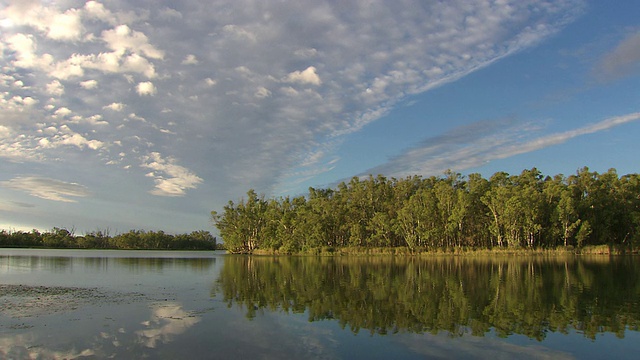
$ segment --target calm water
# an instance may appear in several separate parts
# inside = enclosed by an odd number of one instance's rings
[[[0,358],[103,358],[202,359],[213,358],[278,359],[323,358],[336,359],[513,358],[637,358],[640,347],[640,257],[550,258],[446,258],[426,259],[378,257],[333,258],[229,256],[221,253],[179,252],[24,250],[0,250],[0,283],[5,293],[0,293],[0,342]],[[68,294],[39,293],[29,297],[14,292],[29,286],[88,288],[91,294],[81,293],[75,300]]]

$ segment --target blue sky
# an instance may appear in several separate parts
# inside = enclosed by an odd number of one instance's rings
[[[515,174],[535,166],[547,175],[570,174],[584,166],[601,173],[615,167],[620,174],[638,173],[640,122],[640,7],[636,1],[607,2],[572,0],[546,1],[297,1],[273,2],[245,1],[4,1],[0,4],[0,228],[12,230],[70,227],[81,233],[107,228],[112,234],[140,228],[178,233],[201,229],[214,231],[208,213],[242,197],[250,187],[267,196],[305,195],[309,186],[327,187],[359,175],[380,174],[390,177],[441,175],[447,168],[465,174],[477,172],[487,177],[500,170]]]

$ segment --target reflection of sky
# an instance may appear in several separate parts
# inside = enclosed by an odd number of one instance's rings
[[[137,328],[111,327],[107,325],[114,320],[104,314],[100,314],[104,323],[94,322],[92,328],[83,327],[83,337],[90,340],[81,347],[75,341],[73,332],[58,332],[50,333],[44,323],[40,323],[23,333],[0,335],[0,359],[72,359],[85,357],[110,358],[132,354],[142,355],[149,353],[144,349],[154,349],[171,342],[201,320],[202,318],[184,309],[180,303],[174,302],[150,304],[151,313],[150,318],[133,325]],[[0,326],[0,330],[4,332],[6,327],[12,333],[20,330],[20,321],[12,321],[12,325]],[[66,321],[72,321],[80,314],[72,313],[67,316]],[[128,312],[127,315],[140,312]]]

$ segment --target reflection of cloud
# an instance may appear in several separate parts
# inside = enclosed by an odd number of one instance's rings
[[[136,332],[139,337],[139,341],[149,348],[154,348],[159,344],[170,342],[175,335],[179,335],[185,332],[192,326],[200,321],[200,317],[194,316],[183,310],[181,305],[171,303],[167,304],[154,306],[151,319],[142,323],[147,328]]]
[[[41,346],[32,346],[36,343],[33,334],[20,334],[4,338],[0,338],[0,359],[74,359],[78,358],[91,357],[95,356],[95,351],[91,349],[86,349],[79,351],[75,349],[71,349],[66,351],[53,350],[45,348]]]
[[[572,355],[545,347],[539,343],[525,346],[507,342],[503,339],[495,339],[489,336],[481,337],[463,335],[453,341],[448,335],[442,334],[437,335],[415,334],[409,334],[397,338],[402,345],[401,346],[408,348],[420,355],[426,358],[451,358],[451,354],[455,354],[457,358],[465,358],[469,357],[474,358],[497,359],[574,359]]]

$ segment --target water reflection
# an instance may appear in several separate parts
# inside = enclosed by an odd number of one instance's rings
[[[218,255],[205,253],[171,252],[141,252],[12,250],[1,250],[0,259],[0,359],[147,358],[173,358],[162,355],[168,349],[179,347],[176,343],[188,338],[183,335],[202,320],[202,316],[212,309],[209,293]]]
[[[504,337],[514,334],[522,334],[541,341],[550,332],[566,333],[575,330],[594,340],[597,334],[609,332],[623,338],[626,330],[638,331],[640,322],[640,259],[636,258],[472,258],[440,258],[432,259],[377,257],[338,258],[266,257],[235,256],[226,258],[213,294],[222,297],[229,306],[238,305],[245,309],[247,318],[255,318],[261,311],[308,312],[309,321],[333,319],[355,333],[365,330],[371,333],[385,334],[398,332],[429,333],[446,332],[454,337],[469,334],[481,337],[492,331]]]
[[[180,304],[171,303],[169,304],[161,304],[153,306],[151,319],[141,323],[146,328],[135,332],[139,338],[139,342],[150,348],[154,348],[159,344],[168,343],[176,336],[184,333],[192,326],[200,321],[200,317],[191,314],[184,310]]]
[[[35,270],[44,270],[56,273],[63,273],[78,270],[82,271],[91,270],[102,272],[108,271],[110,266],[120,269],[127,269],[130,273],[157,272],[170,269],[185,270],[202,273],[210,271],[211,267],[215,265],[216,257],[191,258],[187,257],[177,257],[173,258],[167,257],[77,257],[44,255],[40,256],[10,255],[4,255],[0,257],[0,273],[3,273],[3,269],[18,272],[29,272]]]
[[[88,357],[95,358],[117,358],[125,356],[132,358],[152,356],[154,349],[159,346],[168,344],[174,341],[175,337],[184,333],[190,328],[201,320],[200,316],[183,308],[182,304],[174,302],[152,304],[150,308],[150,316],[142,321],[112,328],[109,325],[109,320],[116,322],[114,318],[107,318],[102,326],[104,330],[97,333],[87,333],[87,331],[99,328],[78,324],[84,329],[82,342],[73,342],[76,335],[67,328],[64,338],[58,338],[56,342],[50,344],[51,334],[47,335],[36,331],[4,336],[0,336],[0,359],[71,359]],[[118,319],[117,323],[128,323]],[[13,331],[18,328],[14,326]]]

